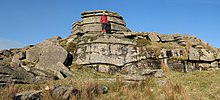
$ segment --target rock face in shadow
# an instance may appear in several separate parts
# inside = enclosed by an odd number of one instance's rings
[[[33,83],[34,81],[34,76],[33,74],[26,71],[22,68],[18,67],[13,67],[0,65],[0,82],[1,86],[3,86],[13,83],[18,83],[22,84],[27,83]]]
[[[30,91],[25,91],[15,94],[15,97],[14,95],[13,100],[40,100],[41,95],[41,91],[37,91],[34,90]]]
[[[5,65],[0,65],[0,87],[9,86],[7,85],[14,84],[27,84],[39,82],[42,82],[50,80],[54,80],[56,77],[52,74],[45,71],[36,69],[34,68],[30,68],[30,70],[28,71],[21,67],[13,67]]]

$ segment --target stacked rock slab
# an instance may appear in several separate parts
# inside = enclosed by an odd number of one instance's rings
[[[178,71],[186,72],[195,70],[201,68],[209,68],[218,67],[220,63],[220,53],[215,50],[210,46],[194,36],[189,35],[175,34],[161,34],[154,32],[134,32],[129,30],[126,26],[126,24],[122,17],[117,13],[103,10],[95,10],[97,11],[88,11],[81,13],[82,20],[75,22],[72,26],[72,34],[67,38],[68,42],[72,41],[79,45],[77,52],[73,54],[74,58],[73,63],[76,63],[80,65],[87,66],[97,69],[98,71],[111,73],[116,70],[124,70],[130,73],[137,73],[141,70],[148,69],[160,69],[160,62],[165,62],[172,69]],[[101,29],[100,17],[103,13],[104,11],[108,17],[110,28],[110,32],[113,34],[102,34]]]
[[[75,55],[77,55],[75,63],[82,65],[92,65],[93,67],[97,67],[98,70],[102,72],[106,72],[106,71],[111,73],[110,68],[122,67],[127,63],[137,61],[138,57],[136,50],[135,43],[134,43],[131,41],[125,41],[106,34],[106,35],[99,36],[96,40],[87,42],[86,43],[84,42],[78,43],[80,44],[80,48],[77,51]]]
[[[91,32],[101,32],[102,26],[101,28],[100,17],[102,16],[103,12],[105,12],[107,16],[109,22],[108,23],[108,30],[111,32],[126,31],[130,31],[128,30],[130,29],[126,28],[126,24],[122,17],[118,14],[117,13],[103,10],[98,10],[94,11],[90,11],[82,12],[81,15],[82,20],[74,23],[72,25],[72,34],[80,33]]]

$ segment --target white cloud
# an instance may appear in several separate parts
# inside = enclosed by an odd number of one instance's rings
[[[19,41],[15,41],[6,39],[0,38],[0,50],[14,48],[21,48],[25,46],[26,46],[26,44],[18,42]]]

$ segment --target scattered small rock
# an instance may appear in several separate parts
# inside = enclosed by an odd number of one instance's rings
[[[13,100],[40,100],[41,92],[43,91],[30,90],[29,91],[25,91],[18,93],[17,92],[13,98]]]
[[[165,73],[161,70],[157,71],[156,72],[154,75],[157,79],[158,78],[166,77]]]
[[[75,96],[79,94],[80,92],[80,91],[72,87],[66,86],[57,86],[59,87],[55,87],[54,91],[53,89],[53,94],[58,96],[66,100],[70,100],[69,99],[71,95]]]

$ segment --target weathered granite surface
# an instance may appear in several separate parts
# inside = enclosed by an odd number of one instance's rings
[[[81,12],[82,20],[77,22],[76,22],[72,24],[72,34],[74,34],[86,32],[101,32],[101,29],[100,16],[102,16],[103,11],[105,12],[108,18],[108,28],[109,32],[124,31],[130,31],[127,27],[126,29],[126,24],[124,20],[123,21],[123,17],[118,14],[117,13],[103,10],[97,10],[95,11],[86,11],[82,13]]]
[[[19,49],[0,50],[0,84],[5,85],[13,83],[33,83],[41,81],[58,79],[62,79],[66,77],[75,77],[69,69],[74,64],[88,68],[92,68],[97,71],[112,74],[119,73],[117,72],[128,74],[124,76],[129,80],[134,80],[136,81],[144,79],[146,75],[156,74],[160,70],[162,62],[163,63],[169,66],[170,69],[182,72],[188,72],[196,70],[214,70],[219,68],[220,62],[220,49],[214,48],[196,37],[195,36],[179,34],[162,34],[154,32],[134,32],[129,30],[126,26],[126,24],[122,16],[115,12],[103,10],[98,10],[94,11],[88,11],[81,13],[81,20],[72,24],[72,34],[66,38],[61,39],[61,37],[53,37],[33,46],[29,46]],[[101,32],[101,25],[99,21],[103,11],[105,11],[109,20],[109,28],[106,34]]]
[[[101,26],[99,22],[99,19],[102,14],[103,10],[99,10],[97,11],[88,11],[81,13],[82,17],[82,20],[73,24],[72,34],[77,36],[77,41],[72,40],[72,42],[78,43],[79,47],[75,55],[76,56],[73,62],[82,65],[90,66],[88,65],[94,66],[102,72],[109,72],[111,68],[115,69],[116,68],[122,69],[133,68],[132,66],[136,66],[135,68],[141,68],[138,64],[141,62],[145,62],[141,64],[144,65],[153,61],[158,60],[157,64],[153,67],[148,67],[159,69],[160,64],[161,60],[165,60],[171,69],[178,71],[185,72],[192,71],[200,68],[211,67],[211,65],[217,67],[219,63],[220,56],[219,52],[210,46],[194,36],[189,35],[175,34],[162,34],[154,32],[136,32],[128,31],[123,29],[126,25],[123,19],[118,13],[106,11],[109,20],[113,23],[111,31],[114,30],[113,34],[104,34],[100,33]],[[76,29],[80,26],[80,32]],[[115,24],[117,27],[113,27]],[[128,70],[131,72],[133,70]],[[153,59],[155,60],[148,60]]]

